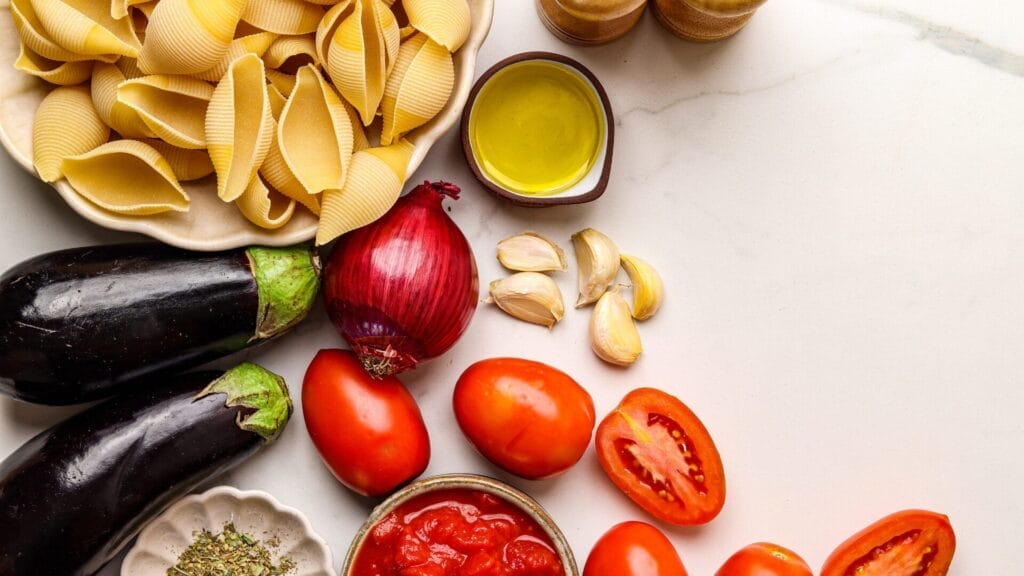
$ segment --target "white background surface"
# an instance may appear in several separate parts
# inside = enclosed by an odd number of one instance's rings
[[[690,529],[658,525],[672,537],[691,575],[710,575],[731,552],[755,540],[769,540],[794,548],[817,570],[834,546],[858,529],[895,510],[920,506],[949,514],[960,542],[950,574],[998,576],[1020,574],[1018,525],[1024,517],[1024,424],[1024,306],[1024,40],[1019,31],[1024,5],[1013,2],[770,0],[738,37],[715,46],[689,45],[667,34],[648,13],[629,37],[608,46],[587,49],[564,45],[546,33],[527,0],[500,0],[477,70],[523,50],[553,50],[579,59],[603,79],[617,117],[614,168],[607,194],[594,204],[541,210],[516,209],[488,195],[470,176],[454,132],[441,141],[412,180],[446,178],[465,187],[451,213],[475,248],[483,285],[503,274],[493,256],[497,240],[527,228],[562,240],[591,225],[659,267],[669,289],[663,312],[640,327],[646,350],[635,367],[619,371],[601,363],[587,348],[587,311],[571,311],[552,332],[513,320],[482,304],[467,334],[452,352],[402,379],[418,399],[431,434],[433,455],[427,474],[470,471],[508,478],[475,454],[457,429],[449,407],[453,383],[464,367],[481,358],[508,354],[546,361],[570,373],[592,393],[600,418],[632,387],[656,386],[676,394],[695,410],[713,434],[726,465],[729,493],[723,513],[708,526]],[[348,493],[320,464],[298,412],[279,442],[217,482],[266,490],[303,511],[331,545],[338,563],[373,503]],[[0,155],[3,207],[0,223],[0,269],[54,249],[140,238],[99,229],[75,216],[52,191]],[[607,482],[591,449],[577,467],[557,479],[541,482],[511,481],[536,497],[562,526],[582,565],[594,541],[610,526],[628,518],[652,520]],[[296,400],[305,367],[317,349],[342,345],[319,307],[295,333],[248,355],[287,378]],[[0,457],[74,410],[27,406],[3,397],[0,401]],[[557,278],[567,300],[574,300],[575,269]]]

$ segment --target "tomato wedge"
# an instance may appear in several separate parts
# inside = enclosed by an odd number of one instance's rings
[[[704,524],[716,517],[723,507],[726,493],[724,471],[718,451],[708,431],[695,414],[677,398],[654,388],[640,388],[627,394],[621,402],[600,424],[596,436],[597,455],[602,468],[616,486],[651,515],[669,523],[680,525]]]
[[[955,536],[949,520],[945,515],[923,510],[905,510],[887,516],[855,534],[837,547],[827,559],[822,569],[821,576],[941,576],[947,573],[955,551]]]

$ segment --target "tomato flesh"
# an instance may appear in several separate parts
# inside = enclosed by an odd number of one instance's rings
[[[761,542],[749,545],[732,555],[715,574],[715,576],[813,576],[811,570],[805,561],[796,553],[786,548],[774,544]]]
[[[724,472],[719,454],[709,433],[694,413],[675,397],[656,389],[642,388],[629,393],[598,427],[597,440],[598,457],[603,469],[616,486],[643,508],[656,517],[671,523],[684,525],[705,523],[716,517],[724,504],[725,494]]]
[[[582,576],[688,576],[683,563],[672,544],[662,532],[652,525],[638,521],[627,521],[612,527],[596,543],[588,556]]]
[[[955,536],[947,517],[933,512],[918,510],[906,510],[887,516],[854,535],[843,543],[829,556],[822,570],[822,576],[941,576],[946,574],[955,551]]]

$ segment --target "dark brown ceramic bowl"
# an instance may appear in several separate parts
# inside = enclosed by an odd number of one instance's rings
[[[614,117],[606,91],[593,73],[579,62],[563,55],[546,52],[524,52],[507,58],[499,62],[486,71],[473,86],[462,114],[460,131],[464,153],[468,164],[477,179],[489,190],[501,198],[522,206],[539,207],[583,203],[593,201],[603,194],[608,184],[613,154],[614,132]],[[544,60],[563,66],[581,75],[592,87],[601,104],[604,115],[604,143],[601,153],[588,174],[580,181],[568,189],[551,195],[530,195],[511,190],[488,178],[479,165],[471,142],[470,129],[472,111],[480,91],[495,74],[509,65],[532,60]]]
[[[341,572],[342,576],[360,576],[354,573],[355,559],[358,551],[370,533],[371,529],[398,506],[422,494],[442,490],[461,489],[476,490],[490,494],[508,502],[520,509],[531,518],[543,529],[554,545],[562,564],[565,576],[579,576],[578,569],[572,552],[563,534],[545,510],[531,497],[507,484],[488,477],[471,474],[452,474],[430,477],[417,481],[396,492],[375,508],[355,536],[348,550]]]

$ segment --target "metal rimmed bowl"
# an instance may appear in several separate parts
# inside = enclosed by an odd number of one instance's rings
[[[221,531],[227,522],[232,522],[238,531],[262,541],[273,537],[279,542],[271,551],[278,558],[289,557],[295,565],[293,576],[335,576],[331,551],[324,540],[314,532],[306,517],[298,510],[281,504],[265,491],[241,491],[229,486],[220,486],[200,494],[188,496],[175,503],[143,529],[121,566],[121,576],[164,576],[194,539],[193,533],[203,529],[216,533]]]
[[[564,576],[578,576],[579,572],[570,546],[559,528],[543,508],[531,497],[519,490],[503,482],[489,477],[471,474],[451,474],[431,477],[416,481],[395,493],[375,508],[355,536],[349,548],[340,573],[343,576],[358,576],[354,571],[357,554],[374,527],[384,518],[398,507],[416,497],[437,491],[454,490],[476,490],[495,496],[513,505],[526,514],[540,526],[553,544],[562,564]]]
[[[141,216],[129,216],[104,210],[78,194],[68,182],[62,179],[53,184],[58,194],[76,213],[94,223],[107,228],[144,234],[168,244],[187,249],[207,251],[223,250],[250,245],[282,246],[295,244],[313,238],[317,225],[317,218],[305,210],[298,210],[290,222],[276,230],[262,229],[248,222],[233,205],[220,201],[217,196],[215,178],[208,177],[201,180],[181,183],[191,199],[190,211]],[[16,162],[33,174],[32,155],[32,126],[39,103],[53,87],[43,81],[15,70],[10,64],[17,59],[19,52],[18,36],[11,13],[10,0],[0,0],[0,60],[9,64],[0,67],[0,142]],[[495,0],[469,0],[471,15],[471,33],[465,44],[454,54],[455,84],[448,103],[434,119],[406,136],[415,147],[406,170],[409,177],[418,168],[433,145],[458,119],[473,83],[477,54],[490,29]]]

